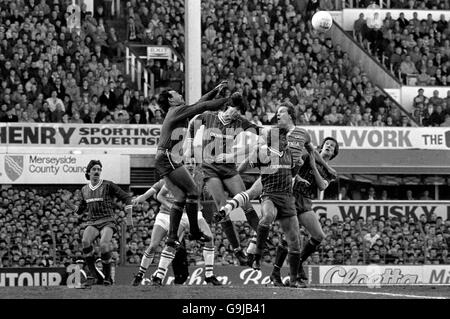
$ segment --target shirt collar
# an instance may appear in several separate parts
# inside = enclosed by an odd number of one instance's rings
[[[229,119],[225,119],[223,114],[225,113],[223,112],[219,112],[218,115],[218,117],[220,121],[223,125],[227,125],[231,123],[231,120]]]

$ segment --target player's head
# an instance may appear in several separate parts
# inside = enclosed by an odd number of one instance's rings
[[[91,177],[93,180],[97,180],[101,177],[100,176],[102,169],[102,165],[100,161],[98,160],[91,160],[88,164],[86,169],[85,176],[87,180],[91,180]]]
[[[319,148],[319,150],[322,156],[326,156],[331,160],[335,158],[338,155],[339,151],[339,145],[336,139],[332,137],[326,137],[322,142],[322,143]]]
[[[230,117],[233,118],[239,117],[241,115],[245,114],[245,112],[247,108],[245,101],[241,93],[237,92],[234,92],[231,96],[231,102],[227,107],[225,111],[225,114]]]
[[[184,100],[182,96],[177,91],[173,90],[165,90],[160,93],[157,101],[159,106],[161,107],[166,114],[170,107],[179,105],[184,104]]]
[[[279,126],[287,127],[294,124],[296,119],[295,112],[295,110],[293,104],[289,102],[283,102],[277,109],[276,116],[277,114],[277,122]]]

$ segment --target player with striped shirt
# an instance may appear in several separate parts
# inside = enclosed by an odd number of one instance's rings
[[[198,115],[189,123],[189,133],[186,146],[185,158],[190,159],[193,153],[193,138],[200,127],[204,125],[204,130],[202,138],[202,153],[195,157],[196,162],[200,164],[208,191],[212,196],[218,208],[225,205],[227,199],[224,188],[226,188],[229,194],[233,196],[241,192],[245,191],[245,186],[243,181],[236,168],[236,158],[240,154],[235,154],[232,149],[236,137],[245,130],[252,129],[256,133],[261,127],[250,122],[241,116],[245,111],[245,106],[242,95],[236,91],[231,97],[231,104],[228,105],[225,111],[214,112],[208,111]],[[234,253],[242,265],[247,263],[246,257],[240,246],[240,242],[235,230],[234,226],[230,218],[226,218],[220,222],[223,229],[234,250]],[[251,227],[256,231],[259,218],[251,203],[249,201],[243,208],[246,217]]]
[[[256,251],[253,266],[254,269],[260,269],[260,261],[269,232],[270,226],[277,218],[288,242],[291,286],[292,287],[298,288],[297,275],[300,259],[299,227],[297,217],[295,211],[295,203],[292,191],[292,171],[295,165],[291,151],[287,146],[287,130],[283,128],[274,128],[268,133],[267,144],[257,148],[254,153],[239,166],[239,172],[245,171],[248,166],[260,168],[262,191],[261,198],[261,211],[262,215],[258,225],[256,240]]]
[[[295,110],[292,104],[293,103],[285,102],[278,107],[276,115],[277,117],[277,126],[288,129],[287,138],[288,146],[292,153],[294,163],[299,166],[303,164],[302,155],[307,153],[305,147],[311,144],[311,139],[309,133],[304,129],[295,126]],[[220,209],[217,219],[226,217],[231,211],[246,204],[251,200],[260,196],[262,189],[261,179],[258,179],[247,191],[239,193],[226,203],[227,204]],[[316,160],[323,165],[331,174],[335,175],[336,171],[333,169],[322,159],[316,150],[314,154]],[[249,265],[252,266],[252,257],[254,253],[254,244],[249,246],[247,251],[249,259]]]
[[[319,190],[324,191],[335,177],[334,175],[328,172],[324,165],[317,163],[314,157],[310,154],[305,154],[302,158],[304,164],[298,171],[294,181],[293,190],[295,197],[295,206],[299,223],[303,225],[311,236],[302,250],[300,255],[299,276],[298,280],[305,286],[308,279],[302,265],[311,254],[315,252],[325,236],[317,216],[312,209],[312,199]],[[275,285],[282,286],[280,270],[283,264],[287,254],[287,248],[286,241],[281,241],[277,248],[273,271],[272,270],[271,278]],[[337,141],[332,137],[328,137],[323,140],[319,149],[320,155],[325,162],[329,162],[337,156],[339,152],[339,146]]]
[[[157,194],[157,200],[161,203],[159,211],[156,217],[151,236],[151,241],[142,258],[138,274],[135,275],[132,283],[135,287],[140,284],[149,266],[152,262],[157,248],[162,240],[167,234],[169,230],[170,220],[170,209],[173,204],[174,200],[173,196],[166,187],[163,178],[143,194],[133,200],[133,204],[135,204],[143,202],[152,196]],[[222,285],[214,275],[213,271],[215,247],[213,241],[211,240],[205,243],[203,250],[203,255],[205,263],[205,281],[214,285]],[[161,255],[160,263],[152,281],[158,285],[162,283],[170,263],[176,256],[164,251]],[[185,233],[189,231],[189,220],[184,212],[181,220],[178,232],[178,238],[181,241]],[[212,237],[211,231],[200,210],[198,213],[198,224],[202,231],[209,236]]]
[[[111,254],[110,250],[112,237],[117,230],[117,222],[114,215],[113,198],[116,197],[121,201],[125,203],[126,222],[128,226],[132,226],[132,211],[131,196],[125,192],[117,185],[110,181],[101,179],[102,165],[99,160],[91,160],[87,166],[85,176],[90,182],[81,188],[81,203],[77,206],[73,204],[69,201],[70,195],[66,194],[62,196],[65,203],[77,214],[81,214],[87,212],[88,216],[85,224],[87,227],[83,230],[82,242],[83,250],[90,277],[89,283],[96,282],[100,279],[96,275],[94,250],[92,245],[96,238],[100,235],[100,250],[104,276],[103,285],[111,285],[113,282],[111,276]]]
[[[168,239],[166,245],[168,250],[175,251],[175,247],[179,244],[177,234],[184,207],[186,211],[190,224],[190,239],[206,242],[212,239],[202,233],[197,224],[197,219],[199,192],[191,176],[183,164],[181,158],[181,154],[177,154],[181,149],[182,142],[184,138],[185,132],[189,118],[208,110],[214,110],[222,108],[229,99],[225,98],[214,99],[226,85],[225,80],[211,91],[203,96],[198,102],[192,105],[186,105],[181,95],[177,92],[173,90],[165,90],[161,92],[158,98],[158,103],[161,108],[166,114],[161,130],[155,161],[155,166],[158,173],[164,180],[166,185],[174,196],[175,200],[170,212],[170,227]]]

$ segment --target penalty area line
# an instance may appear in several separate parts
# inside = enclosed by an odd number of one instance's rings
[[[336,289],[314,288],[302,288],[305,290],[322,291],[327,292],[325,291],[342,293],[355,294],[363,294],[378,295],[382,295],[394,297],[405,297],[410,298],[429,299],[448,299],[448,298],[440,296],[426,296],[420,295],[400,294],[384,292],[374,292],[364,291],[344,290]]]

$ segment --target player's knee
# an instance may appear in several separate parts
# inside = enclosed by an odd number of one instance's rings
[[[83,251],[88,248],[92,249],[91,242],[89,240],[83,239],[82,242]]]

